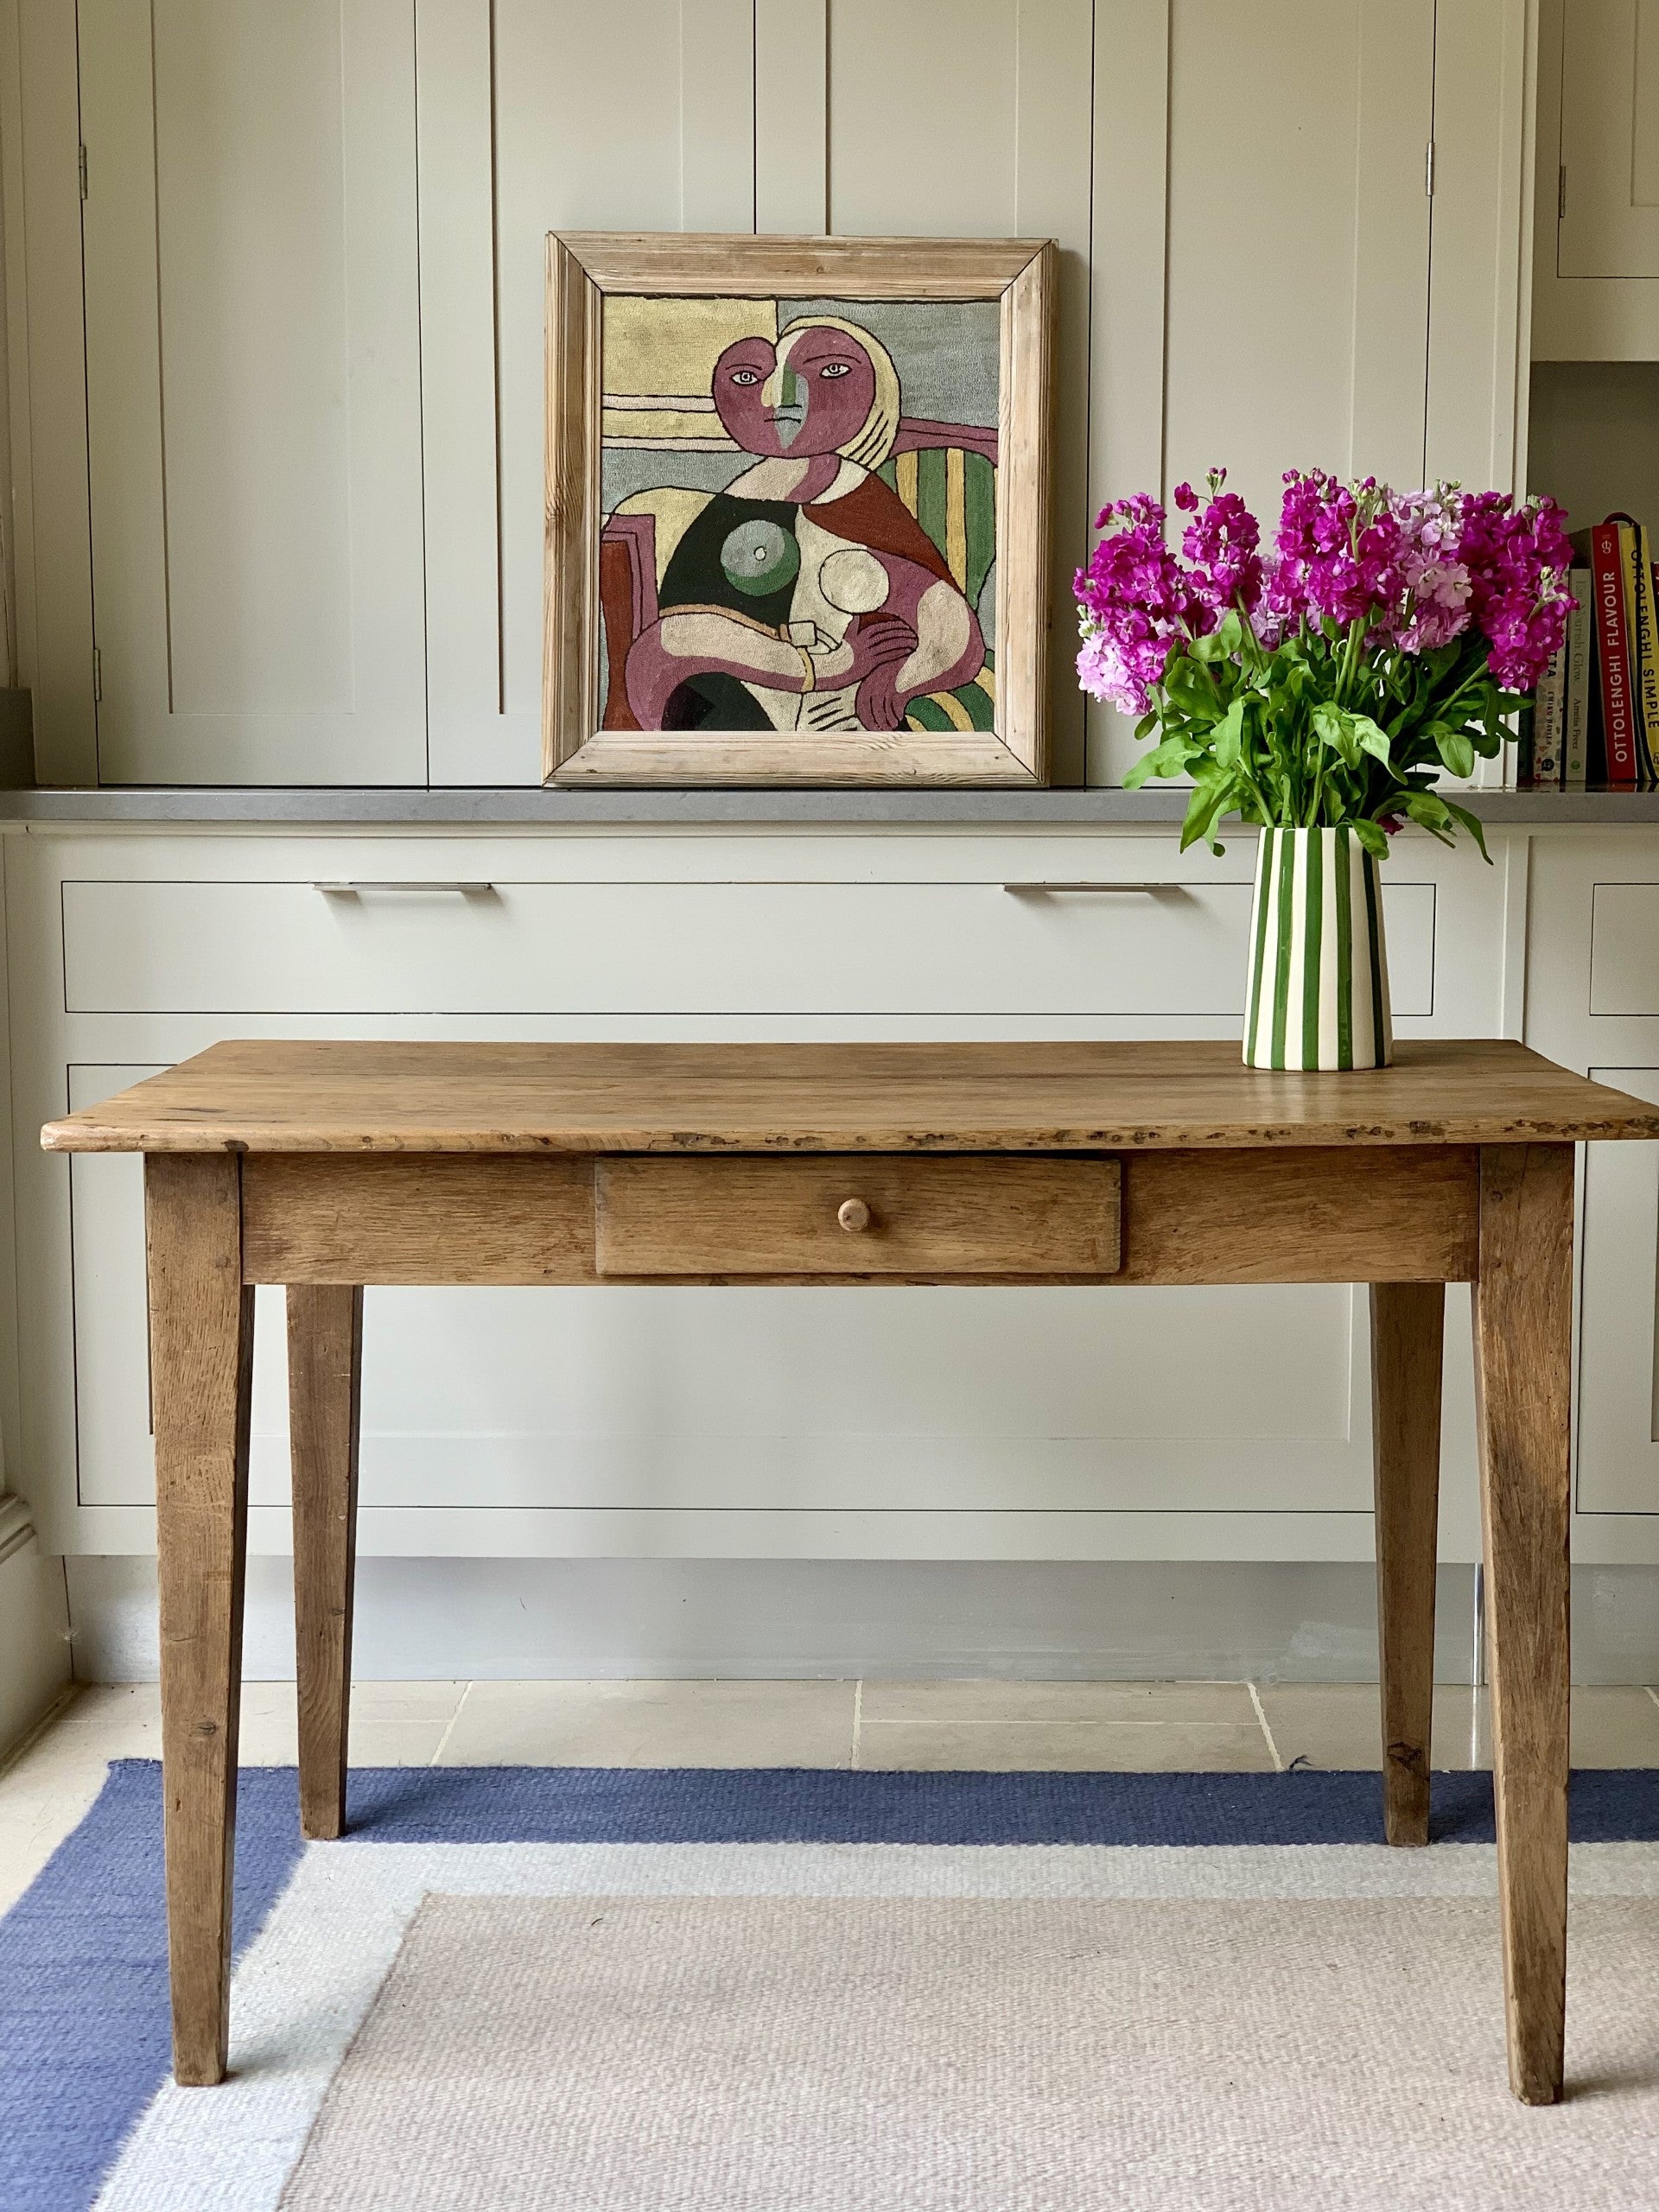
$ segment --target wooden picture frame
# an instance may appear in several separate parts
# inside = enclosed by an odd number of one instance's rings
[[[548,238],[543,758],[546,780],[563,785],[1040,785],[1046,780],[1051,358],[1056,249],[1047,240],[925,240],[664,234],[553,233]],[[910,495],[910,518],[891,517],[913,535],[923,521],[915,492],[922,441],[933,480],[948,468],[959,518],[963,467],[990,477],[995,537],[976,560],[995,562],[983,631],[940,591],[935,601],[983,648],[982,670],[958,689],[907,698],[901,687],[929,664],[919,650],[894,672],[880,713],[903,715],[899,728],[862,727],[864,690],[822,690],[811,714],[839,725],[805,727],[817,665],[844,670],[867,617],[849,614],[841,638],[794,620],[766,628],[756,618],[696,607],[761,633],[771,655],[799,655],[804,675],[741,688],[798,716],[800,728],[715,728],[712,683],[691,696],[703,720],[695,727],[640,727],[653,711],[685,721],[684,707],[636,709],[632,645],[654,624],[653,653],[664,633],[657,613],[655,522],[643,516],[636,545],[603,506],[606,301],[693,300],[763,310],[797,299],[822,303],[793,327],[842,328],[822,304],[996,302],[995,429],[905,417],[894,381],[887,451],[864,430],[821,456],[883,454],[891,481]],[[690,397],[712,437],[690,438],[665,397],[650,399],[690,448],[745,450],[715,416],[715,397]],[[860,552],[867,594],[912,574],[891,560]],[[814,385],[806,403],[821,427],[833,402]],[[877,607],[893,655],[906,634]],[[863,482],[855,488],[893,506],[887,485]],[[747,450],[778,463],[791,457],[760,443]],[[954,435],[982,457],[975,461],[941,442]],[[749,713],[734,676],[722,695]],[[777,367],[766,378],[783,378],[785,348],[773,338]],[[758,373],[730,372],[729,382],[756,385]],[[776,438],[779,385],[766,418]],[[919,648],[922,612],[907,637]],[[953,556],[957,591],[968,592]]]

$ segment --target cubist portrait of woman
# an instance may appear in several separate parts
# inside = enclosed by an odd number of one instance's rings
[[[994,728],[996,355],[995,307],[976,302],[777,302],[613,298],[606,301],[601,574],[605,728],[685,732],[880,731]]]

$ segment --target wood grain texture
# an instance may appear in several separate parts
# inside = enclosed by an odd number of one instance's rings
[[[593,1280],[594,1217],[591,1166],[583,1159],[440,1155],[353,1157],[337,1154],[250,1154],[244,1166],[244,1265],[248,1281],[264,1283],[530,1285]]]
[[[911,1279],[1110,1276],[1120,1254],[1121,1174],[1116,1160],[855,1156],[850,1159],[652,1159],[601,1161],[595,1170],[596,1266],[601,1276],[661,1277],[896,1276]]]
[[[600,454],[602,305],[599,292],[580,262],[556,236],[550,236],[547,251],[544,610],[543,690],[543,775],[549,777],[582,745],[598,720]]]
[[[1369,1296],[1385,1836],[1390,1846],[1425,1846],[1428,1836],[1445,1294],[1440,1281],[1373,1283]]]
[[[1015,759],[1039,785],[1048,776],[1051,498],[1049,457],[1053,402],[1052,344],[1056,302],[1057,254],[1050,244],[1028,261],[1009,289],[1001,329],[997,533],[998,734]]]
[[[998,298],[1048,242],[1033,238],[918,238],[700,233],[565,232],[558,242],[601,292],[661,292],[689,296],[779,295],[810,297],[826,294],[874,299]]]
[[[1141,1151],[1164,1148],[1436,1146],[1659,1136],[1659,1109],[1585,1080],[1510,1040],[1401,1042],[1394,1067],[1356,1074],[1275,1073],[1243,1068],[1236,1042],[883,1044],[517,1044],[260,1040],[223,1043],[94,1108],[47,1124],[41,1140],[47,1150],[466,1153]]]
[[[728,1280],[737,1269],[728,1233],[735,1191],[794,1174],[804,1189],[870,1187],[872,1179],[935,1163],[974,1182],[1036,1163],[1002,1154],[967,1160],[936,1155],[769,1158],[744,1155],[607,1159],[404,1154],[248,1154],[243,1162],[245,1274],[250,1281],[535,1285],[659,1280],[665,1264],[679,1281]],[[1053,1268],[1038,1267],[1035,1255],[999,1245],[982,1271],[956,1250],[944,1266],[920,1249],[901,1272],[893,1252],[873,1266],[868,1246],[842,1237],[838,1270],[822,1250],[806,1265],[798,1251],[782,1251],[749,1281],[1098,1281],[1122,1284],[1472,1280],[1477,1263],[1478,1186],[1477,1154],[1471,1147],[1366,1147],[1356,1149],[1150,1151],[1116,1156],[1122,1176],[1122,1249],[1116,1269],[1103,1276],[1091,1255],[1081,1270],[1055,1250]],[[696,1168],[703,1205],[676,1215],[671,1251],[659,1226],[645,1273],[628,1275],[613,1250],[602,1275],[596,1270],[594,1180],[650,1166]],[[1102,1166],[1097,1154],[1062,1163],[1081,1172]]]
[[[245,1553],[253,1313],[251,1292],[241,1281],[238,1160],[224,1156],[154,1158],[146,1161],[146,1212],[156,1465],[165,1846],[175,2074],[181,2086],[209,2085],[222,2080],[226,2064],[234,1823]]]
[[[1525,2103],[1552,2104],[1562,2094],[1567,1918],[1569,1681],[1569,1450],[1574,1153],[1568,1144],[1484,1149],[1481,1162],[1480,1262],[1474,1317],[1487,1631],[1510,2088]]]
[[[301,1831],[308,1840],[339,1838],[345,1822],[359,1436],[363,1298],[360,1286],[312,1283],[289,1286],[287,1303]]]
[[[1435,1281],[1471,1280],[1476,1263],[1477,1155],[1468,1147],[1369,1147],[1355,1150],[1325,1147],[1268,1153],[1254,1150],[1153,1151],[1125,1155],[1124,1251],[1116,1281],[1124,1284]]]
[[[931,733],[899,730],[776,738],[762,734],[595,731],[575,754],[563,760],[553,779],[562,786],[627,787],[661,782],[728,787],[991,786],[1034,787],[1039,779],[1009,747],[993,733]]]
[[[653,234],[569,233],[548,238],[546,334],[547,528],[543,700],[544,778],[563,785],[1038,785],[1047,777],[1049,490],[1055,252],[1050,241]],[[604,296],[642,293],[687,296],[740,293],[882,299],[1001,300],[1000,454],[997,500],[997,729],[993,733],[888,732],[781,740],[767,733],[598,731],[600,468]]]

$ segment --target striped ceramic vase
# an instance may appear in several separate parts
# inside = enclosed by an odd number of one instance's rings
[[[1348,829],[1263,828],[1261,835],[1250,930],[1250,960],[1243,1057],[1247,1065],[1261,1069],[1355,1071],[1389,1065],[1392,1058],[1392,1033],[1378,864]]]

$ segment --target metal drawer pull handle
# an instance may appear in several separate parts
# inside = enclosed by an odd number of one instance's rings
[[[358,880],[315,881],[311,888],[326,896],[355,896],[369,892],[445,893],[468,896],[495,895],[495,885],[486,881],[375,879]]]
[[[1150,895],[1188,895],[1187,886],[1157,880],[1022,880],[1004,882],[1001,887],[1005,893],[1015,895],[1037,895],[1047,893],[1117,893]]]
[[[870,1210],[867,1203],[853,1196],[842,1201],[837,1211],[836,1218],[842,1229],[849,1233],[862,1232],[868,1228],[871,1218]]]

